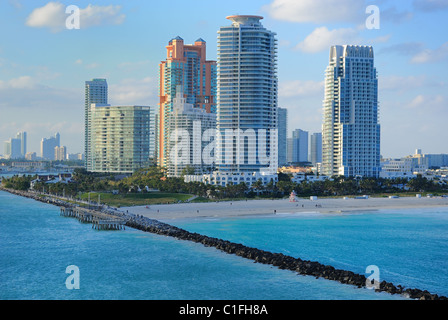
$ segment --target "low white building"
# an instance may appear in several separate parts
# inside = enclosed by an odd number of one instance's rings
[[[225,173],[213,172],[212,174],[196,175],[188,175],[184,176],[184,182],[200,182],[213,185],[218,185],[222,186],[233,185],[239,184],[244,182],[249,187],[260,179],[264,186],[265,185],[272,181],[276,185],[278,181],[278,174],[266,174],[262,172],[246,173]]]
[[[324,181],[330,179],[328,176],[322,175],[308,175],[304,173],[295,173],[291,179],[291,181],[296,183],[300,183],[303,181],[315,182],[316,181]]]
[[[417,174],[424,174],[428,168],[426,164],[419,164],[416,158],[407,157],[409,158],[393,159],[389,159],[381,161],[381,167],[380,178],[413,178],[417,176]]]

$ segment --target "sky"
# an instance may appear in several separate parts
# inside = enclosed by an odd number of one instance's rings
[[[448,153],[448,29],[448,0],[278,0],[187,0],[156,1],[152,0],[104,1],[65,0],[55,1],[25,0],[0,0],[0,144],[0,154],[3,154],[3,141],[15,136],[18,131],[26,131],[28,136],[28,151],[35,151],[40,157],[40,140],[60,132],[62,145],[66,145],[68,153],[81,153],[84,147],[84,81],[96,78],[106,78],[109,86],[109,104],[114,105],[145,105],[156,106],[158,101],[158,64],[166,58],[166,46],[172,37],[181,36],[186,44],[192,44],[198,37],[207,41],[207,60],[217,60],[217,30],[231,23],[225,16],[237,14],[261,15],[263,26],[277,34],[278,44],[278,73],[279,87],[278,106],[288,109],[288,130],[301,129],[311,132],[321,132],[325,69],[328,64],[330,45],[372,45],[375,53],[375,65],[378,72],[381,134],[381,156],[397,158],[413,154],[418,147],[424,153]],[[67,29],[66,20],[73,22],[72,11],[65,12],[70,5],[76,5],[80,10],[80,29]],[[379,20],[371,20],[376,14]]]

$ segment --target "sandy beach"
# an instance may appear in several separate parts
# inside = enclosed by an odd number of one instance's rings
[[[119,208],[121,210],[159,220],[185,219],[192,218],[217,217],[232,217],[248,215],[264,215],[275,214],[314,213],[334,214],[355,211],[365,211],[387,209],[423,208],[428,207],[448,207],[448,197],[426,197],[376,198],[370,197],[366,199],[356,199],[352,197],[347,198],[324,198],[315,200],[305,199],[299,199],[295,202],[290,202],[289,199],[269,200],[253,200],[210,202],[204,203],[187,203],[143,206],[127,207]]]

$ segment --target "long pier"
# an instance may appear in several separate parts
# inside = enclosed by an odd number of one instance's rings
[[[60,215],[66,217],[73,217],[84,223],[92,223],[92,228],[99,230],[120,230],[125,228],[126,220],[113,215],[108,214],[100,211],[92,210],[80,207],[62,206],[60,208]]]

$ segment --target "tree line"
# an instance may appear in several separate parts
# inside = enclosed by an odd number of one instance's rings
[[[400,178],[387,179],[381,178],[361,178],[337,176],[321,181],[312,181],[306,180],[299,182],[293,182],[290,175],[279,172],[279,180],[276,184],[272,181],[265,185],[259,180],[250,187],[244,183],[229,185],[225,187],[197,182],[184,182],[183,177],[167,177],[163,168],[153,166],[148,168],[138,170],[129,176],[119,179],[114,174],[94,173],[88,172],[84,169],[75,169],[70,181],[53,183],[49,184],[42,181],[34,183],[34,190],[47,193],[76,197],[82,193],[94,191],[111,192],[115,190],[122,194],[136,192],[147,192],[147,189],[155,189],[163,192],[192,194],[203,197],[215,199],[264,197],[275,198],[287,197],[293,190],[298,197],[317,196],[339,196],[364,194],[369,195],[382,193],[413,192],[422,192],[442,193],[448,191],[448,184],[443,181],[428,179],[419,175],[412,179]],[[8,179],[3,179],[2,183],[4,187],[19,190],[29,190],[31,182],[38,176],[27,176],[14,176]]]

